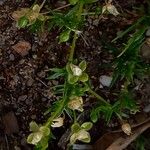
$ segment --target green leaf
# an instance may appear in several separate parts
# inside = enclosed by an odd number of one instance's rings
[[[59,43],[66,42],[68,41],[70,36],[71,30],[66,30],[62,32],[59,37]]]
[[[34,33],[35,32],[42,32],[44,29],[44,24],[46,23],[38,19],[36,19],[36,21],[32,24],[31,25],[30,27],[29,25],[29,30]]]
[[[113,113],[113,112],[112,108],[111,110],[107,109],[109,110],[105,112],[104,117],[105,115],[105,120],[107,121],[107,125],[109,123]]]
[[[128,33],[133,30],[137,28],[138,25],[142,22],[144,22],[142,21],[146,18],[144,17],[146,16],[142,17],[141,18],[137,20],[138,21],[126,30],[123,32],[122,32],[114,39],[111,41],[113,42],[119,39],[120,38],[121,38]]]
[[[71,5],[75,5],[79,0],[69,0],[69,2]]]
[[[50,129],[48,127],[44,126],[43,126],[39,128],[39,132],[40,130],[42,132],[44,136],[48,136],[50,133]]]
[[[30,121],[29,128],[30,126],[30,131],[31,131],[35,132],[39,130],[39,127],[36,122],[32,121],[31,123]]]
[[[78,132],[80,130],[80,126],[79,123],[74,123],[71,127],[71,131],[74,133]]]
[[[82,71],[86,71],[85,70],[87,66],[87,64],[85,60],[84,60],[80,62],[79,66]]]
[[[71,84],[73,84],[77,82],[79,78],[78,76],[74,76],[70,74],[68,76],[68,82]]]
[[[92,122],[96,123],[98,119],[98,116],[96,111],[94,110],[96,109],[93,109],[90,115],[90,117],[92,121]]]
[[[82,124],[81,127],[87,131],[91,129],[93,125],[91,122],[86,122]]]
[[[18,20],[17,25],[18,27],[23,28],[27,26],[29,22],[28,18],[25,16],[22,17]]]
[[[97,0],[80,0],[86,4],[88,4],[93,3],[99,1]]]
[[[56,73],[53,74],[51,75],[46,79],[51,79],[49,80],[54,79],[55,79],[61,76],[64,76],[65,75],[65,71],[66,70],[57,68],[53,68],[49,70]]]
[[[63,74],[65,73],[56,73],[52,75],[47,78],[47,79],[52,80],[65,75]]]
[[[88,81],[89,77],[88,77],[87,73],[83,73],[79,78],[79,79],[81,82],[85,82]]]
[[[40,145],[40,149],[38,150],[46,150],[47,147],[48,149],[48,137],[43,137],[40,142],[39,145]]]

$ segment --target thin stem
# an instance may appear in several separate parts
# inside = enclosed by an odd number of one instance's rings
[[[70,4],[68,4],[54,9],[52,10],[50,10],[46,12],[41,13],[41,14],[45,14],[43,15],[51,13],[54,11],[60,10],[70,6]]]
[[[76,43],[77,37],[77,33],[75,31],[72,44],[69,57],[69,62],[72,62],[75,50]]]
[[[77,121],[75,110],[73,111],[74,123],[78,122]]]
[[[69,62],[72,62],[73,60],[74,53],[75,51],[76,41],[78,37],[78,35],[75,31],[73,38],[72,44],[69,57]],[[79,5],[79,9],[77,13],[77,18],[79,22],[81,19],[81,17],[83,9],[83,4],[82,1]]]
[[[109,104],[106,100],[99,95],[94,91],[91,89],[90,88],[88,92],[95,96],[97,99],[106,104]]]
[[[49,127],[52,123],[54,119],[58,117],[62,111],[65,105],[67,100],[68,100],[67,93],[68,93],[67,82],[65,82],[64,90],[63,99],[62,103],[61,104],[51,117],[48,119],[45,125],[45,126]]]
[[[52,11],[60,10],[70,6],[72,4],[68,4],[63,6],[62,6],[55,9]]]
[[[42,5],[41,3],[40,8],[41,10],[44,5],[46,1],[47,0],[43,0]]]

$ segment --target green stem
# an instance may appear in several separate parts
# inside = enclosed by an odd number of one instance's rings
[[[96,93],[96,92],[89,88],[88,92],[90,93],[97,98],[97,99],[106,104],[109,104],[106,100]]]
[[[76,32],[75,31],[73,38],[72,44],[69,57],[69,62],[72,62],[73,61],[73,57],[74,55],[76,43],[78,36]],[[79,9],[77,13],[77,18],[79,22],[80,22],[82,14],[83,8],[83,4],[84,3],[80,2],[79,7]]]
[[[73,111],[74,123],[78,122],[77,121],[76,114],[75,110]]]
[[[72,44],[69,57],[69,62],[72,62],[75,50],[76,41],[77,39],[77,35],[75,31]]]
[[[68,90],[67,85],[68,84],[66,80],[65,85],[63,97],[63,100],[61,104],[58,108],[57,111],[55,111],[53,115],[50,117],[45,125],[48,126],[50,126],[55,118],[57,118],[61,113],[66,104],[67,99],[68,101],[68,96],[67,96],[69,88]],[[72,44],[69,58],[69,62],[72,62],[75,49],[76,42],[77,38],[77,33],[75,32]],[[83,3],[80,3],[79,6],[79,10],[77,14],[77,17],[80,22],[81,16],[82,11],[83,9]],[[45,0],[44,1],[45,3]]]
[[[64,108],[66,104],[66,102],[68,99],[67,92],[68,94],[67,82],[65,82],[64,91],[63,100],[61,104],[62,105],[59,105],[58,109],[54,112],[52,116],[48,119],[45,125],[48,127],[52,124],[53,120],[59,116]]]

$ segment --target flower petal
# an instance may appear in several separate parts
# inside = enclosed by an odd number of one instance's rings
[[[60,117],[55,119],[54,118],[52,125],[50,126],[55,127],[59,127],[63,126],[64,118]]]
[[[82,70],[77,66],[73,64],[70,64],[70,67],[74,76],[81,76],[82,74]]]

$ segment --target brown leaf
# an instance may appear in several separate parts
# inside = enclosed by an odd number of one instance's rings
[[[30,11],[30,9],[28,8],[20,8],[22,9],[18,11],[14,11],[12,14],[12,16],[16,22],[17,20],[18,22],[19,18],[20,18],[24,16],[24,15]]]
[[[122,136],[121,136],[109,146],[106,150],[122,150],[124,149],[132,142],[141,134],[146,130],[149,128],[150,128],[150,121],[138,127],[134,130],[132,135],[126,137]]]
[[[28,52],[31,48],[31,44],[29,42],[23,41],[19,41],[16,45],[12,46],[13,50],[22,56],[26,56],[28,53]]]
[[[133,130],[133,134],[129,136],[125,136],[125,134],[123,134],[121,130],[113,131],[105,134],[97,141],[96,142],[93,146],[94,146],[94,150],[123,150],[125,148],[141,134],[147,129],[150,127],[150,119],[148,119],[139,124],[135,125],[134,124]]]

